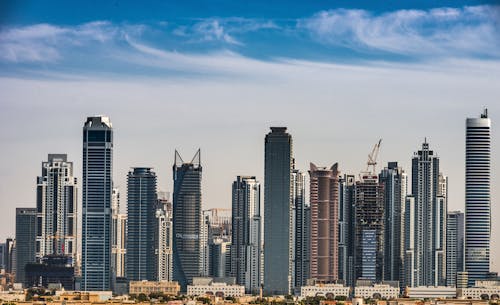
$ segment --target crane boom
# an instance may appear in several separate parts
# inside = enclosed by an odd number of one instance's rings
[[[381,144],[382,140],[383,139],[379,139],[378,143],[375,144],[372,150],[368,156],[366,171],[364,172],[374,175],[376,174],[376,168],[377,160]],[[370,172],[370,167],[372,167],[371,170]]]

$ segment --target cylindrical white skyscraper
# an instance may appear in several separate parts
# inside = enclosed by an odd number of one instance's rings
[[[469,286],[474,285],[476,280],[485,279],[489,271],[490,257],[491,211],[490,190],[491,132],[491,121],[488,117],[486,108],[480,118],[467,118],[466,123],[466,167],[465,180],[466,180],[465,205],[465,269],[468,273],[469,282]]]

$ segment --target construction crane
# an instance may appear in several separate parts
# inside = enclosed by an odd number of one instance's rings
[[[368,156],[366,170],[360,174],[360,176],[367,175],[375,175],[376,173],[376,167],[378,155],[380,148],[382,140],[383,139],[379,139],[378,143],[375,144],[372,150]],[[372,167],[371,171],[370,172],[370,167]]]

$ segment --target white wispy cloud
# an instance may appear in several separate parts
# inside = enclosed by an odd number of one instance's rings
[[[57,26],[49,24],[39,24],[20,27],[6,28],[0,31],[0,60],[8,62],[20,63],[27,62],[53,62],[63,58],[64,52],[73,47],[93,47],[97,44],[103,44],[111,42],[120,37],[125,33],[131,33],[138,34],[143,31],[145,25],[122,25],[118,26],[106,21],[96,21],[74,26]]]
[[[228,33],[224,26],[216,19],[208,20],[200,22],[194,25],[193,30],[197,33],[201,35],[202,40],[207,41],[222,41],[230,44],[241,45],[242,43],[238,41]]]
[[[279,29],[279,26],[271,20],[252,19],[236,17],[231,17],[229,18],[210,18],[200,20],[191,25],[181,25],[173,30],[173,34],[178,36],[189,37],[195,42],[215,42],[221,42],[234,45],[245,45],[234,36],[241,34],[269,29]]]
[[[500,6],[474,6],[476,7],[453,8],[439,8],[428,10],[402,10],[376,15],[364,10],[353,10],[339,9],[320,12],[309,18],[299,20],[297,28],[307,30],[315,40],[326,45],[341,46],[365,51],[376,50],[406,55],[419,56],[449,55],[454,56],[500,56],[500,27],[498,21],[500,17]]]

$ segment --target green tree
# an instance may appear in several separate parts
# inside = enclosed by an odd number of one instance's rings
[[[137,299],[139,302],[143,302],[148,301],[148,296],[147,298],[146,294],[142,293],[140,293],[137,298]]]

